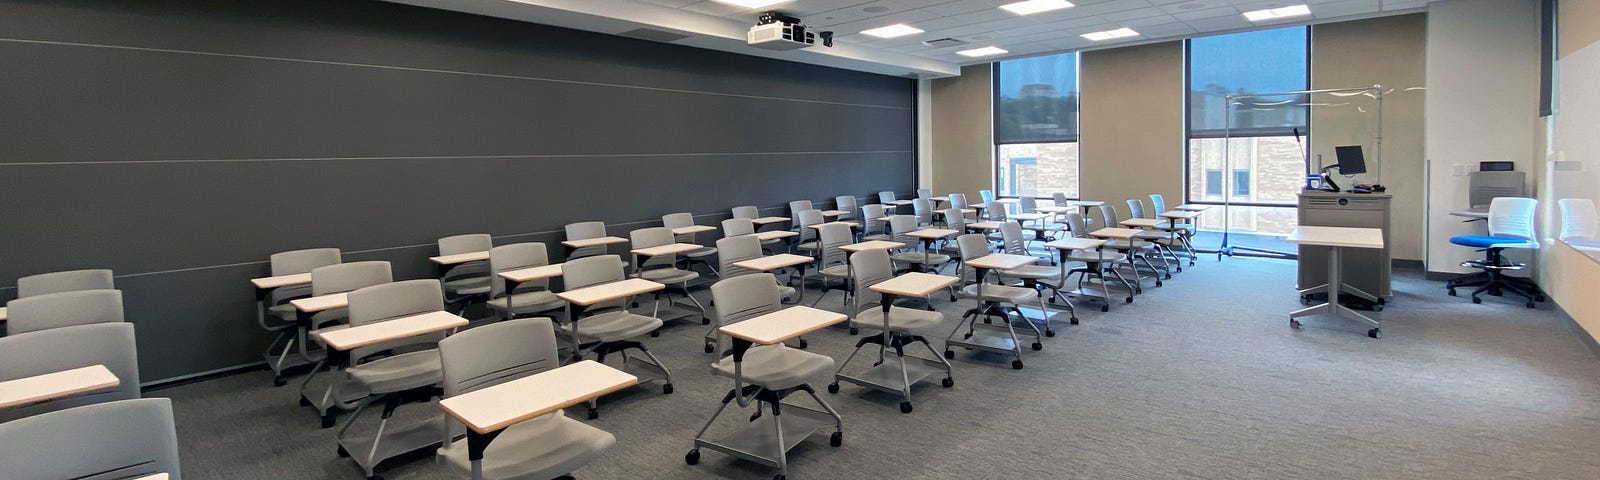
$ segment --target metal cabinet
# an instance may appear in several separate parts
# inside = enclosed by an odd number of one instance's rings
[[[1345,249],[1342,259],[1344,283],[1383,298],[1392,298],[1391,281],[1391,194],[1362,194],[1339,192],[1306,191],[1301,193],[1298,204],[1300,225],[1378,228],[1382,230],[1385,248],[1379,249]],[[1299,246],[1298,288],[1306,288],[1326,283],[1328,263],[1328,247],[1312,246]]]

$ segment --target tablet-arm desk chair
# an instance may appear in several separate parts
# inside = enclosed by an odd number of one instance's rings
[[[584,240],[604,237],[608,236],[606,226],[603,222],[595,221],[568,224],[564,226],[566,240]],[[606,254],[608,250],[608,245],[595,245],[576,248],[570,248],[565,258],[568,260]]]
[[[719,272],[707,258],[718,253],[715,247],[703,247],[683,254],[684,269],[692,270],[694,264],[700,264],[711,270],[714,275]],[[694,217],[691,213],[681,212],[662,216],[663,226],[670,229],[675,229],[695,226]],[[675,234],[675,241],[681,243],[699,244],[697,238],[699,233]]]
[[[801,212],[815,209],[811,200],[797,200],[788,202],[788,206],[791,218],[791,228],[801,232],[800,223],[801,221],[799,216]]]
[[[99,323],[116,323],[124,321],[122,292],[118,290],[84,290],[32,296],[15,300],[8,303],[9,318],[5,327],[8,335],[12,335],[41,330]]]
[[[1452,237],[1449,243],[1478,249],[1486,254],[1484,259],[1461,262],[1461,266],[1483,270],[1478,273],[1461,275],[1447,282],[1447,292],[1454,297],[1458,287],[1479,287],[1469,294],[1473,303],[1481,303],[1480,294],[1498,295],[1508,290],[1525,298],[1527,308],[1535,308],[1535,301],[1544,301],[1544,296],[1536,283],[1527,278],[1507,276],[1504,272],[1522,270],[1527,265],[1507,261],[1501,252],[1506,249],[1518,249],[1535,250],[1539,248],[1534,227],[1534,217],[1538,202],[1534,199],[1517,197],[1498,197],[1491,201],[1488,220],[1488,235],[1465,235]]]
[[[811,227],[824,223],[825,219],[820,210],[809,209],[798,212],[795,217],[799,235],[797,238],[795,248],[803,254],[813,255],[819,247],[816,229]]]
[[[1110,286],[1107,282],[1106,275],[1108,273],[1116,277],[1127,292],[1125,303],[1133,303],[1136,288],[1114,266],[1127,261],[1127,254],[1115,251],[1109,247],[1101,246],[1095,252],[1073,251],[1060,261],[1064,265],[1069,262],[1083,262],[1084,266],[1069,270],[1065,276],[1079,275],[1078,282],[1079,289],[1082,290],[1085,283],[1093,284],[1092,280],[1097,280],[1103,302],[1101,312],[1109,311],[1110,299]],[[1091,238],[1087,221],[1080,212],[1068,212],[1066,217],[1072,236],[1078,238]]]
[[[17,480],[94,479],[129,479],[164,473],[172,480],[181,480],[178,444],[170,398],[124,400],[63,410],[0,424],[0,439],[7,447],[0,450],[0,465],[5,465],[5,478]]]
[[[755,271],[734,265],[736,263],[762,257],[763,253],[760,241],[752,235],[746,234],[725,236],[717,241],[716,245],[719,252],[719,270],[722,274],[718,277],[722,279],[757,273]],[[780,285],[780,290],[784,299],[793,299],[797,292],[795,288]],[[708,334],[707,339],[714,338],[715,326],[713,332]]]
[[[902,413],[912,413],[911,384],[928,374],[929,367],[942,368],[944,375],[942,385],[946,388],[953,387],[952,366],[931,345],[922,333],[940,324],[945,316],[931,307],[927,310],[909,308],[892,305],[894,299],[870,288],[895,277],[887,250],[862,250],[851,255],[856,299],[849,322],[852,333],[863,329],[879,331],[878,335],[867,335],[860,339],[851,354],[835,370],[834,380],[828,386],[828,391],[834,395],[840,391],[840,380],[899,393],[902,398],[900,409]],[[864,347],[874,344],[878,345],[876,362],[872,364],[875,368],[887,364],[886,351],[892,348],[898,361],[899,382],[875,382],[870,374],[852,376],[843,373]],[[912,355],[909,360],[919,365],[909,366],[905,346],[922,343],[935,360],[930,360]]]
[[[725,238],[747,235],[754,235],[756,231],[754,224],[749,218],[733,218],[721,221],[721,224]],[[776,252],[784,249],[780,246],[786,241],[781,238],[775,238],[767,240],[757,240],[761,250]],[[726,255],[719,245],[719,277],[727,275],[725,268],[731,263],[721,261],[721,255]]]
[[[1162,260],[1164,268],[1170,266],[1166,258],[1171,257],[1177,271],[1182,272],[1182,260],[1171,247],[1176,246],[1182,247],[1181,242],[1171,228],[1169,220],[1165,225],[1159,224],[1152,230],[1141,231],[1135,238],[1153,244],[1155,250]],[[1130,210],[1130,218],[1137,219],[1155,219],[1154,214],[1146,211],[1142,199],[1134,198],[1125,200]],[[1170,278],[1169,274],[1166,278]]]
[[[917,221],[917,226],[932,226],[934,223],[934,217],[933,202],[927,198],[912,199],[913,213]]]
[[[1558,201],[1562,222],[1559,238],[1564,241],[1594,243],[1600,239],[1600,215],[1597,215],[1595,204],[1593,200],[1581,198],[1558,199]]]
[[[278,334],[266,348],[262,356],[274,373],[274,386],[284,386],[283,372],[295,366],[312,363],[316,360],[307,349],[307,330],[300,328],[295,309],[288,301],[311,296],[311,285],[306,283],[258,291],[258,299],[266,309],[258,315],[258,322],[264,330]],[[315,248],[274,253],[269,258],[271,276],[308,274],[315,268],[342,263],[342,254],[339,248]],[[299,362],[290,363],[288,357],[292,349],[301,357]],[[269,323],[269,315],[277,323]]]
[[[593,352],[601,364],[612,353],[624,354],[624,367],[635,362],[661,376],[663,394],[671,394],[673,390],[670,370],[637,338],[649,335],[663,327],[662,319],[635,314],[626,309],[630,298],[619,298],[580,307],[570,303],[566,323],[558,327],[560,337],[577,340],[572,347],[574,362]],[[626,278],[621,266],[620,258],[614,255],[601,255],[569,261],[563,264],[563,276],[564,292],[570,292],[587,287],[621,281]],[[597,401],[592,399],[589,403],[589,419],[598,419]],[[647,358],[649,362],[625,356],[626,350],[637,350]]]
[[[667,285],[665,289],[654,292],[652,317],[659,317],[661,300],[664,296],[670,306],[679,306],[696,309],[699,313],[699,322],[703,325],[709,325],[710,321],[706,314],[706,309],[690,293],[688,283],[701,277],[699,273],[677,268],[676,254],[645,257],[638,260],[634,276]],[[669,227],[652,227],[630,231],[631,247],[636,250],[673,244],[676,240]],[[673,299],[674,294],[689,300],[687,304]]]
[[[507,321],[466,330],[438,342],[445,398],[469,393],[557,368],[561,364],[552,323],[549,318],[528,318]],[[484,479],[548,479],[566,476],[599,456],[616,443],[612,434],[567,417],[561,409],[543,416],[513,425],[501,431],[484,450],[480,467]],[[460,421],[448,420],[450,427],[438,454],[459,471],[472,472],[468,442],[452,440],[466,433]]]
[[[991,190],[985,189],[980,191],[980,198],[981,202],[987,205],[988,204],[997,200],[997,199]]]
[[[849,226],[840,224],[825,225],[819,229],[819,239],[822,248],[816,258],[816,265],[818,272],[822,279],[822,291],[813,302],[812,306],[817,305],[825,295],[835,288],[831,285],[836,281],[842,283],[845,287],[840,289],[846,297],[841,300],[847,302],[850,295],[848,286],[850,282],[850,267],[848,263],[848,253],[840,248],[853,242],[853,235]]]
[[[897,200],[895,193],[892,191],[881,191],[878,193],[879,203],[887,205]]]
[[[17,278],[17,291],[18,299],[36,295],[84,290],[115,289],[113,272],[108,269],[88,269],[47,273]]]
[[[778,298],[768,298],[769,289],[752,285],[744,286],[745,295],[728,295],[729,289],[739,290],[739,286],[766,280],[776,287],[776,275],[764,272],[753,272],[749,274],[719,280],[711,288],[713,299],[719,302],[717,312],[716,319],[708,335],[713,342],[707,347],[714,347],[710,353],[715,353],[721,358],[723,337],[718,330],[723,326],[776,311],[781,308],[781,290],[772,288],[771,292],[777,292]],[[758,294],[748,294],[753,291]]]
[[[428,402],[442,394],[439,388],[442,376],[437,343],[445,337],[445,332],[441,331],[357,347],[347,352],[351,363],[343,372],[353,381],[349,384],[337,384],[341,389],[349,386],[367,394],[353,404],[341,402],[341,408],[355,409],[337,435],[340,456],[348,455],[359,464],[368,478],[374,477],[374,469],[379,462],[434,443],[428,440],[442,438],[442,414],[436,411],[416,423],[389,429],[389,423],[396,409],[404,404]],[[427,313],[444,311],[444,296],[440,281],[433,279],[419,279],[370,286],[349,293],[349,326],[355,327]],[[380,402],[384,405],[375,434],[349,435],[349,431],[366,407]],[[406,446],[384,448],[384,442],[395,442]],[[354,398],[347,392],[337,392],[336,398]],[[420,440],[422,445],[410,445]]]
[[[490,299],[485,303],[502,319],[509,319],[562,309],[565,304],[549,289],[549,279],[540,279],[517,284],[512,292],[507,292],[506,287],[510,281],[497,275],[502,272],[541,266],[549,265],[547,248],[544,243],[529,242],[498,246],[490,249],[490,269],[495,275],[491,280]]]
[[[141,397],[134,324],[125,322],[75,326],[37,331],[0,338],[0,374],[1,382],[96,365],[103,365],[117,377],[119,382],[116,387],[88,392],[43,402],[0,410],[0,423],[39,414],[117,400],[136,399]],[[10,451],[18,445],[12,445],[2,450]],[[8,467],[7,478],[12,478]]]
[[[470,304],[487,300],[491,290],[490,283],[490,268],[487,261],[473,261],[451,265],[441,265],[439,278],[442,282],[447,304],[460,304],[458,312],[464,312]],[[489,251],[493,245],[491,236],[487,234],[463,234],[437,239],[438,254],[444,256]]]
[[[835,197],[835,209],[844,212],[836,219],[840,221],[851,221],[857,219],[857,213],[859,209],[858,201],[856,197],[852,195],[845,195]]]
[[[960,296],[977,300],[977,306],[965,312],[961,320],[946,338],[945,359],[955,358],[953,348],[957,343],[964,347],[980,349],[994,353],[1013,355],[1012,369],[1024,368],[1021,358],[1023,342],[1018,338],[1010,312],[1014,312],[1033,332],[1034,340],[1030,348],[1041,351],[1043,333],[1034,322],[1021,312],[1019,306],[1037,301],[1041,312],[1045,312],[1044,299],[1040,292],[1029,288],[1007,286],[987,283],[986,272],[974,266],[973,262],[990,254],[990,245],[984,236],[977,234],[967,234],[956,238],[964,263],[959,274]],[[1009,341],[978,343],[972,340],[980,326],[987,328],[1000,328],[1006,332],[1001,338]],[[980,317],[987,318],[997,314],[1000,318],[999,325],[979,321]],[[965,332],[960,340],[955,340],[956,335],[962,333],[964,325]]]
[[[391,264],[386,261],[363,261],[338,264],[315,268],[311,271],[312,281],[311,286],[313,296],[319,296],[350,292],[366,287],[393,282]],[[317,330],[323,328],[344,328],[336,324],[348,319],[348,308],[336,308],[310,314],[300,326],[307,330],[308,337]],[[331,383],[322,389],[321,394],[316,396],[311,406],[317,409],[324,428],[331,427],[336,419],[338,399],[334,397],[336,385]],[[315,365],[300,385],[301,395],[314,398],[306,392],[313,381],[329,362],[325,355]],[[308,315],[300,311],[301,316]]]
[[[862,241],[879,240],[890,240],[890,236],[888,230],[888,222],[878,220],[888,215],[888,210],[884,204],[871,204],[860,207],[863,213],[862,224]]]
[[[1109,241],[1105,246],[1127,255],[1127,263],[1129,267],[1135,274],[1135,285],[1142,283],[1142,279],[1139,274],[1139,261],[1155,276],[1155,285],[1159,287],[1163,286],[1163,272],[1166,278],[1170,278],[1170,272],[1156,267],[1150,257],[1158,246],[1137,236],[1136,236],[1130,239]],[[1098,205],[1103,223],[1101,228],[1116,228],[1120,226],[1120,218],[1112,205],[1108,204]]]
[[[1007,279],[1017,279],[1022,281],[1022,287],[1036,290],[1041,297],[1045,297],[1044,293],[1047,289],[1052,293],[1047,297],[1050,305],[1065,305],[1070,315],[1070,324],[1079,324],[1074,304],[1060,291],[1064,283],[1064,273],[1060,267],[1035,264],[997,272],[1003,283]],[[1016,222],[1007,222],[1001,225],[1002,245],[1002,253],[1029,256],[1033,254],[1027,250],[1022,228]],[[1040,310],[1045,316],[1045,335],[1053,338],[1055,334],[1050,322],[1051,316],[1047,310]]]
[[[907,234],[919,229],[918,223],[919,219],[915,216],[897,215],[890,217],[892,236],[890,241],[904,244],[908,250],[892,254],[890,258],[894,264],[902,266],[914,266],[919,271],[936,272],[951,261],[951,256],[940,253],[915,251],[918,245],[922,243],[921,239],[913,237]]]

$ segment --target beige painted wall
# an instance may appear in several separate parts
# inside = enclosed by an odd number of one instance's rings
[[[1082,198],[1101,200],[1116,205],[1123,218],[1128,218],[1126,199],[1139,198],[1149,205],[1148,194],[1161,193],[1170,205],[1182,203],[1184,149],[1183,96],[1183,51],[1181,41],[1085,52],[1080,60],[1081,118],[1080,146]]]
[[[1559,50],[1556,114],[1550,118],[1548,151],[1537,179],[1537,188],[1543,209],[1542,233],[1545,238],[1557,236],[1561,227],[1555,202],[1563,198],[1587,198],[1600,202],[1600,139],[1596,138],[1592,127],[1600,122],[1600,0],[1563,0],[1558,4]],[[1540,284],[1554,301],[1593,337],[1600,339],[1600,296],[1596,296],[1594,286],[1600,283],[1600,253],[1591,251],[1586,254],[1562,242],[1547,241],[1541,251]],[[1549,159],[1582,164],[1579,171],[1558,171],[1550,168]]]
[[[972,204],[979,201],[978,190],[991,188],[993,153],[991,104],[992,98],[992,77],[990,63],[963,67],[960,77],[936,79],[932,81],[932,183],[931,188],[939,194],[952,193],[965,193]]]
[[[1408,15],[1315,25],[1312,31],[1312,89],[1358,87],[1379,84],[1391,91],[1385,95],[1383,109],[1383,152],[1381,170],[1354,178],[1359,183],[1378,181],[1387,186],[1394,196],[1391,228],[1392,258],[1420,260],[1425,256],[1425,213],[1426,187],[1424,145],[1424,90],[1407,89],[1426,85],[1426,53],[1427,19],[1425,14]],[[1369,170],[1373,170],[1373,137],[1376,129],[1375,115],[1354,110],[1357,106],[1372,110],[1371,100],[1347,99],[1323,95],[1313,99],[1313,103],[1350,103],[1342,106],[1312,106],[1312,154],[1322,154],[1325,162],[1332,162],[1334,146],[1360,144],[1368,149]]]
[[[1600,0],[1560,0],[1558,6],[1558,29],[1559,35],[1558,44],[1559,58],[1563,58],[1595,42],[1600,41]]]

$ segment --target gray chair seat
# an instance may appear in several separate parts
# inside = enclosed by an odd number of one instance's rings
[[[891,255],[891,261],[898,263],[928,264],[933,265],[948,263],[951,259],[949,255],[934,253],[928,253],[925,260],[923,252],[904,252]]]
[[[503,430],[487,448],[482,461],[482,470],[485,479],[547,480],[569,473],[588,463],[614,445],[616,439],[612,434],[567,417],[560,411],[542,417],[516,424]],[[439,449],[438,453],[457,469],[470,472],[471,464],[468,455],[468,441],[454,441],[448,447]]]
[[[1060,268],[1040,265],[1028,265],[1021,267],[1008,270],[1000,271],[999,274],[1004,277],[1041,280],[1039,279],[1058,279],[1061,273]]]
[[[1135,235],[1135,238],[1142,240],[1159,240],[1168,238],[1170,234],[1163,232],[1146,230]]]
[[[1064,224],[1054,223],[1045,224],[1041,226],[1035,223],[1031,223],[1024,227],[1024,229],[1035,231],[1065,231],[1069,228]]]
[[[456,279],[443,282],[444,291],[449,295],[459,296],[460,295],[472,295],[489,293],[490,289],[489,281],[489,277],[485,276],[483,277],[472,277]]]
[[[578,336],[581,341],[594,341],[607,342],[624,340],[640,336],[660,328],[664,324],[660,319],[621,311],[616,311],[583,318],[578,321]],[[571,323],[560,326],[564,336],[571,336]]]
[[[546,290],[535,291],[519,292],[510,297],[515,307],[515,313],[538,312],[564,307],[564,302],[553,293]],[[507,310],[507,297],[500,297],[486,301],[490,308],[502,312]]]
[[[798,291],[793,287],[780,285],[779,290],[781,298],[788,300],[793,299]]]
[[[1140,242],[1136,244],[1133,244],[1125,240],[1113,240],[1106,243],[1105,247],[1113,249],[1124,250],[1136,249],[1147,250],[1153,248],[1153,244],[1146,242]]]
[[[938,325],[943,321],[943,314],[936,311],[930,311],[895,306],[890,308],[888,323],[888,330],[892,332],[919,332]],[[859,312],[850,321],[851,326],[875,330],[881,330],[885,328],[882,307],[876,307]]]
[[[271,306],[267,309],[269,314],[286,321],[294,321],[297,317],[297,309],[292,305],[288,303],[276,305]]]
[[[1123,253],[1113,252],[1105,252],[1101,253],[1093,252],[1075,251],[1068,256],[1066,260],[1071,261],[1091,263],[1095,262],[1116,263],[1122,262],[1126,259],[1127,255]]]
[[[438,383],[443,379],[439,354],[435,348],[378,359],[348,368],[346,372],[351,378],[367,386],[375,394],[389,393],[424,387]]]
[[[1038,300],[1038,292],[1034,289],[991,284],[984,284],[982,301],[1001,302],[1015,304],[1022,304]],[[977,285],[968,285],[961,290],[961,294],[967,298],[978,298],[977,291]]]
[[[819,242],[815,241],[807,241],[809,242],[804,242],[797,245],[796,248],[800,250],[814,251],[819,249]]]
[[[754,346],[744,356],[742,368],[742,377],[745,382],[761,386],[770,390],[784,389],[807,383],[810,379],[832,371],[835,362],[831,357],[790,348],[782,345]],[[713,373],[724,377],[733,378],[735,369],[733,357],[729,355],[712,364]]]
[[[848,265],[834,265],[821,269],[820,273],[823,277],[832,278],[850,278],[850,270]]]
[[[638,276],[639,278],[665,284],[677,284],[684,283],[699,278],[699,273],[690,271],[673,268],[659,268],[641,271]]]

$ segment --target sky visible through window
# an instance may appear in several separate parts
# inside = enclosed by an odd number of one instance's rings
[[[1242,90],[1254,93],[1276,92],[1301,90],[1306,87],[1307,55],[1307,29],[1303,27],[1286,28],[1198,38],[1191,40],[1190,89],[1200,91],[1213,84],[1228,87],[1230,91]]]

